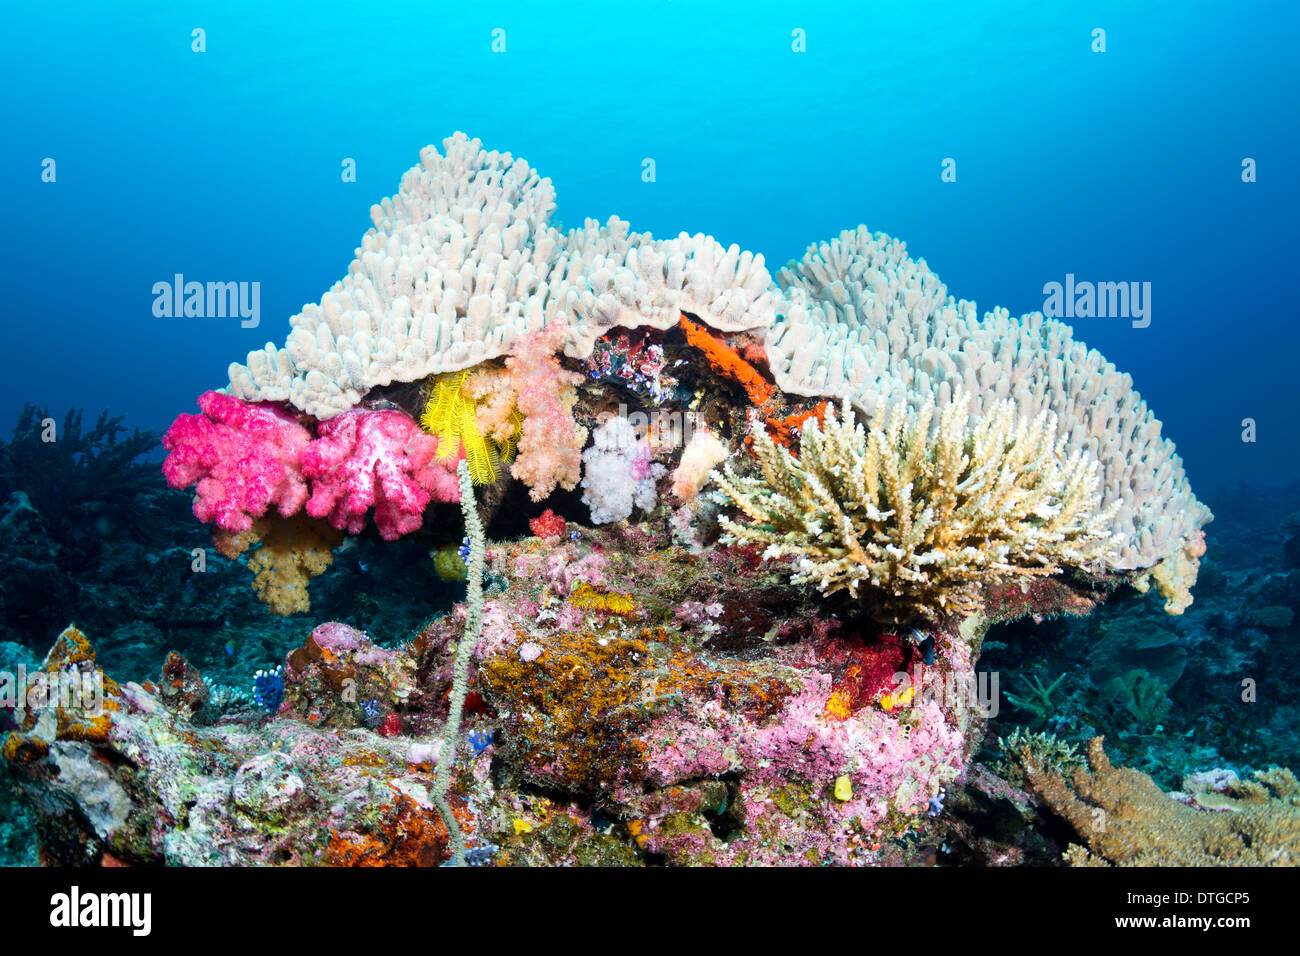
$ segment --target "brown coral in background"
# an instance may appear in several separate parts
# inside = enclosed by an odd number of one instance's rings
[[[1073,865],[1163,866],[1294,865],[1300,862],[1300,784],[1289,770],[1281,769],[1255,773],[1255,780],[1243,785],[1241,798],[1219,813],[1182,804],[1163,792],[1148,775],[1134,769],[1113,767],[1106,755],[1101,737],[1095,737],[1086,745],[1089,771],[1075,770],[1072,788],[1060,774],[1043,767],[1027,748],[1017,754],[1029,791],[1072,826],[1087,846],[1071,845],[1064,858]]]

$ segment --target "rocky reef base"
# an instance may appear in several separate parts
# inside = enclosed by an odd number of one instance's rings
[[[473,863],[481,865],[929,865],[1134,861],[1132,846],[1159,847],[1161,819],[1200,840],[1227,798],[1175,800],[1137,771],[1114,771],[1097,745],[1088,752],[1095,770],[1075,796],[1062,775],[1027,751],[1021,765],[994,769],[971,760],[983,739],[996,676],[974,672],[987,618],[925,635],[889,633],[844,606],[812,601],[746,547],[704,551],[665,543],[636,528],[574,529],[556,521],[546,535],[488,546],[484,624],[474,651],[465,727],[455,755],[441,753],[455,648],[464,636],[465,606],[432,621],[404,646],[386,649],[346,623],[320,623],[259,684],[258,700],[216,692],[181,655],[168,655],[156,680],[118,684],[99,670],[90,640],[73,626],[64,631],[30,683],[99,688],[100,709],[57,692],[10,714],[2,759],[37,835],[41,862],[79,865],[437,865],[450,858],[449,836],[430,795],[435,774],[452,773],[449,799]],[[1240,784],[1255,816],[1274,815],[1222,838],[1256,863],[1292,860],[1297,796],[1277,774],[1272,791]],[[1104,594],[1056,580],[990,597],[987,606],[1001,616],[1090,610]],[[1124,825],[1090,843],[1090,801]],[[1242,850],[1260,833],[1281,834],[1277,847]],[[1199,782],[1196,792],[1226,794],[1229,781]],[[1123,792],[1104,781],[1122,772]]]
[[[430,779],[440,771],[454,774],[450,797],[473,861],[482,863],[691,864],[874,863],[898,852],[897,840],[938,814],[947,793],[960,785],[983,723],[972,666],[979,633],[935,632],[925,644],[816,607],[746,548],[695,553],[688,547],[660,547],[637,528],[566,531],[489,547],[484,625],[474,653],[465,732],[453,760],[440,752],[455,646],[463,637],[464,607],[429,624],[404,647],[386,649],[346,624],[320,624],[264,683],[261,703],[215,695],[196,669],[173,653],[156,681],[120,684],[102,677],[102,710],[90,715],[65,699],[13,713],[3,757],[34,820],[43,861],[66,864],[434,864],[448,858],[447,833],[430,801]],[[70,626],[46,657],[42,674],[93,680],[99,673],[89,638]]]

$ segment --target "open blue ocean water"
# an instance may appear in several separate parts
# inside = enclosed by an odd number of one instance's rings
[[[1300,142],[1293,50],[1300,9],[1286,2],[1200,3],[721,3],[650,0],[635,5],[506,3],[74,4],[13,9],[0,43],[3,125],[7,371],[0,384],[0,421],[24,403],[114,409],[135,424],[162,429],[204,389],[224,385],[226,365],[267,342],[283,343],[290,317],[342,276],[377,200],[392,193],[421,148],[459,130],[527,160],[556,183],[559,219],[568,224],[615,214],[658,236],[702,232],[764,254],[771,269],[859,222],[903,239],[959,297],[1021,313],[1042,308],[1048,281],[1150,282],[1150,325],[1141,329],[1122,319],[1074,318],[1076,334],[1129,374],[1176,442],[1198,491],[1242,480],[1270,483],[1300,476],[1300,426],[1295,415],[1297,180],[1289,165]],[[259,281],[261,324],[248,330],[232,319],[155,318],[151,287],[180,273],[197,281]],[[1240,440],[1244,418],[1257,421],[1257,442]],[[341,181],[344,158],[356,160],[356,182]],[[1257,182],[1242,182],[1244,159],[1256,160]],[[206,31],[206,52],[191,51],[193,29]],[[57,182],[41,181],[45,158],[56,161]],[[955,160],[956,182],[942,182],[943,160]],[[1092,51],[1095,28],[1105,29],[1105,53]],[[655,182],[643,182],[644,159],[655,161]]]

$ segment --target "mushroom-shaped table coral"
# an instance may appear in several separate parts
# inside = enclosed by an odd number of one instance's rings
[[[311,516],[326,518],[337,528],[356,535],[364,528],[366,513],[373,507],[375,524],[384,540],[393,540],[421,527],[425,507],[433,500],[447,502],[459,500],[459,490],[454,469],[457,460],[439,461],[437,439],[421,430],[411,418],[400,411],[355,409],[320,424],[320,437],[309,444],[302,457],[303,474],[312,479],[312,494],[306,506]]]
[[[180,414],[163,437],[163,446],[169,453],[161,469],[172,488],[184,488],[197,482],[193,511],[202,522],[213,522],[230,534],[244,532],[274,504],[285,517],[298,512],[307,499],[307,487],[300,472],[302,454],[312,436],[296,419],[272,403],[250,403],[209,390],[197,400],[202,414]]]
[[[770,276],[761,256],[701,235],[656,239],[616,218],[564,231],[551,221],[556,199],[552,183],[522,160],[458,133],[444,141],[443,152],[428,146],[394,195],[372,208],[373,228],[363,237],[345,277],[296,317],[283,349],[270,344],[230,367],[229,393],[244,400],[286,401],[323,421],[353,409],[371,390],[467,370],[478,386],[513,378],[511,402],[479,394],[479,429],[498,412],[498,441],[513,437],[512,409],[526,418],[512,474],[528,485],[535,501],[576,484],[585,432],[571,420],[558,352],[570,359],[591,359],[598,339],[616,330],[667,332],[720,374],[740,384],[750,404],[763,407],[786,395],[852,404],[868,418],[880,407],[947,404],[958,391],[969,393],[971,414],[986,417],[1008,399],[1027,422],[1048,411],[1056,418],[1062,455],[1084,454],[1099,465],[1101,505],[1114,540],[1102,558],[1107,572],[1149,572],[1176,614],[1188,605],[1197,567],[1199,532],[1212,516],[1194,496],[1175,448],[1129,377],[1074,337],[1069,325],[1032,313],[1015,319],[1002,308],[981,314],[972,301],[955,299],[933,271],[895,238],[859,227],[810,246],[803,258]],[[764,411],[781,444],[796,424],[785,405]],[[510,355],[532,366],[502,370],[489,364]],[[744,343],[724,340],[717,333],[744,333]]]

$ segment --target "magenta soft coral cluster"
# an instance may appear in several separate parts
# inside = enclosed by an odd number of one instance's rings
[[[285,516],[296,513],[308,499],[308,487],[300,471],[303,453],[311,439],[309,430],[272,403],[250,404],[210,390],[197,400],[202,414],[180,414],[162,439],[168,453],[162,471],[171,488],[184,488],[197,483],[193,511],[200,520],[217,524],[223,530],[233,534],[248,530],[254,519],[263,516],[272,504]]]
[[[430,500],[453,501],[460,499],[454,461],[437,461],[437,439],[421,430],[413,420],[400,411],[355,409],[320,424],[320,436],[313,439],[309,429],[273,403],[251,404],[211,390],[198,399],[202,414],[180,414],[162,439],[168,453],[162,472],[174,489],[197,484],[193,508],[197,517],[233,534],[246,530],[273,505],[284,516],[294,515],[306,505],[308,513],[352,534],[360,532],[371,509],[380,534],[389,541],[420,527],[424,510]]]
[[[373,508],[375,524],[385,540],[392,540],[420,528],[425,507],[432,501],[459,501],[459,487],[455,471],[457,460],[439,461],[437,438],[422,431],[412,419],[400,411],[354,409],[320,424],[320,436],[307,447],[302,458],[303,475],[311,479],[312,493],[306,509],[313,517],[326,518],[336,527],[356,535],[363,529],[368,511]]]

